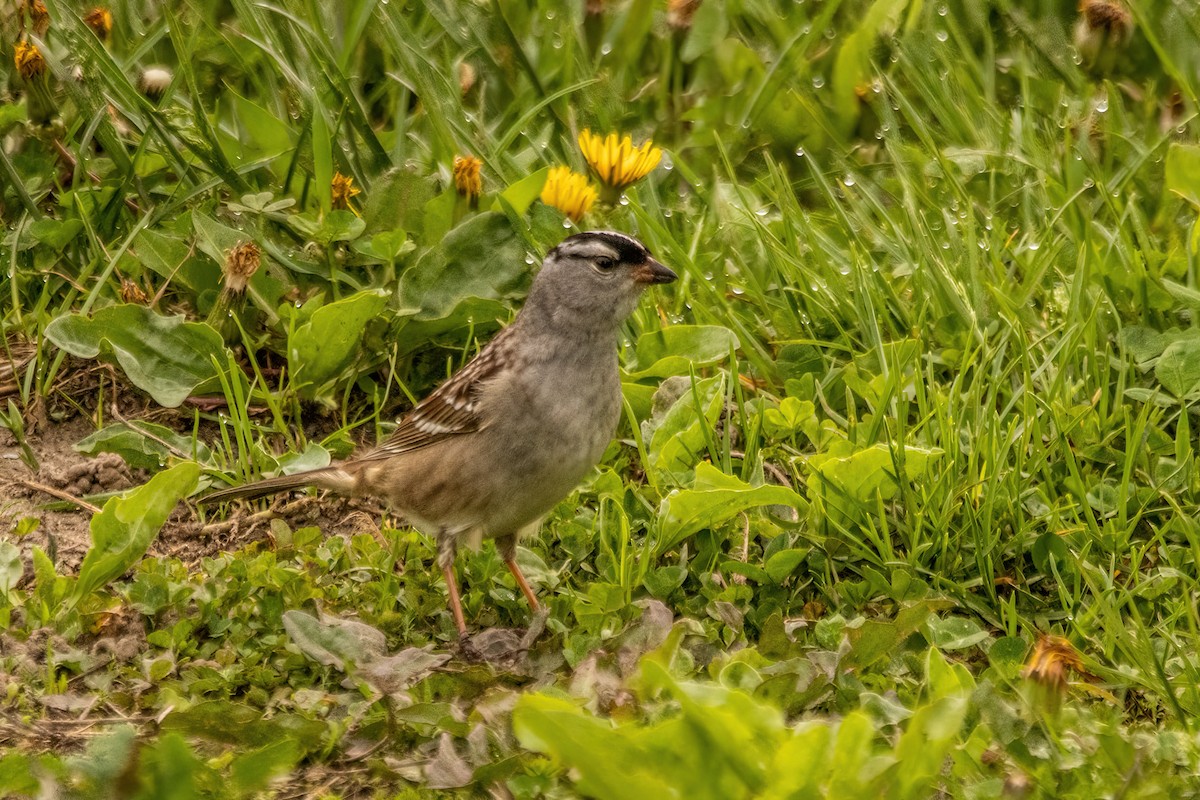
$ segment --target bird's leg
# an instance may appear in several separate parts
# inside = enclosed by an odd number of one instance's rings
[[[442,569],[447,585],[451,609],[460,636],[465,636],[467,631],[456,579],[453,571],[456,549],[456,541],[455,534],[451,531],[443,529],[437,535],[438,555],[437,560]]]
[[[516,562],[515,558],[516,554],[517,538],[516,534],[497,538],[497,548],[506,565],[513,576],[533,611],[539,611],[540,604]]]

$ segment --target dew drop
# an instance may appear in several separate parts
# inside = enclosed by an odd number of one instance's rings
[[[813,88],[818,90],[822,88],[825,84],[825,80],[823,76],[817,75],[812,78],[812,82]]]

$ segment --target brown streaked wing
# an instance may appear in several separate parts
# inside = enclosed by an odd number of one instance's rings
[[[448,437],[482,430],[488,423],[479,413],[480,389],[510,364],[512,351],[508,344],[511,326],[500,331],[476,358],[442,384],[402,418],[397,428],[385,442],[362,456],[355,456],[356,461],[377,460],[423,448]]]

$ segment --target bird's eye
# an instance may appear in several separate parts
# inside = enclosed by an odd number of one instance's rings
[[[601,256],[596,258],[594,262],[597,268],[603,271],[608,271],[613,269],[617,266],[617,261],[609,257]]]

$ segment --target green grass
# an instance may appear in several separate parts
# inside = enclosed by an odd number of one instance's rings
[[[1074,2],[702,2],[689,29],[671,27],[663,3],[625,0],[589,17],[580,3],[371,2],[114,3],[112,39],[101,43],[65,3],[51,3],[44,86],[10,75],[0,109],[0,202],[7,227],[0,253],[6,353],[36,344],[15,372],[3,423],[27,460],[22,416],[62,408],[97,420],[86,453],[112,452],[164,479],[115,503],[152,510],[180,500],[207,525],[223,518],[186,500],[209,487],[337,458],[386,434],[397,415],[465,362],[520,306],[532,265],[573,227],[537,199],[539,170],[559,164],[586,169],[575,140],[582,129],[626,132],[664,148],[664,163],[613,207],[595,207],[579,226],[634,232],[681,280],[647,298],[625,329],[626,419],[595,476],[549,518],[519,557],[550,613],[528,656],[489,667],[441,658],[455,638],[430,538],[381,517],[379,535],[342,536],[273,519],[269,539],[192,564],[143,554],[159,527],[108,517],[78,575],[20,540],[35,524],[21,519],[0,544],[1,790],[21,796],[220,796],[406,797],[438,791],[502,796],[889,797],[1193,797],[1198,795],[1200,485],[1193,417],[1200,391],[1197,96],[1200,17],[1188,4],[1156,0],[1131,8],[1135,32],[1092,57],[1073,45]],[[491,546],[459,558],[471,627],[527,626],[529,611]],[[63,388],[84,358],[114,363],[121,395],[158,403],[151,421],[110,420],[108,382],[87,397]],[[1083,659],[1061,693],[1021,674],[1039,635],[1065,636]],[[263,255],[243,302],[215,314],[227,252],[251,240]],[[450,165],[462,153],[482,159],[484,195],[476,212],[454,194]],[[140,91],[140,71],[161,63],[175,76],[160,98]],[[353,212],[332,208],[335,172],[362,188]],[[5,17],[0,71],[10,70],[17,19]],[[183,402],[189,395],[223,398],[218,409]]]

